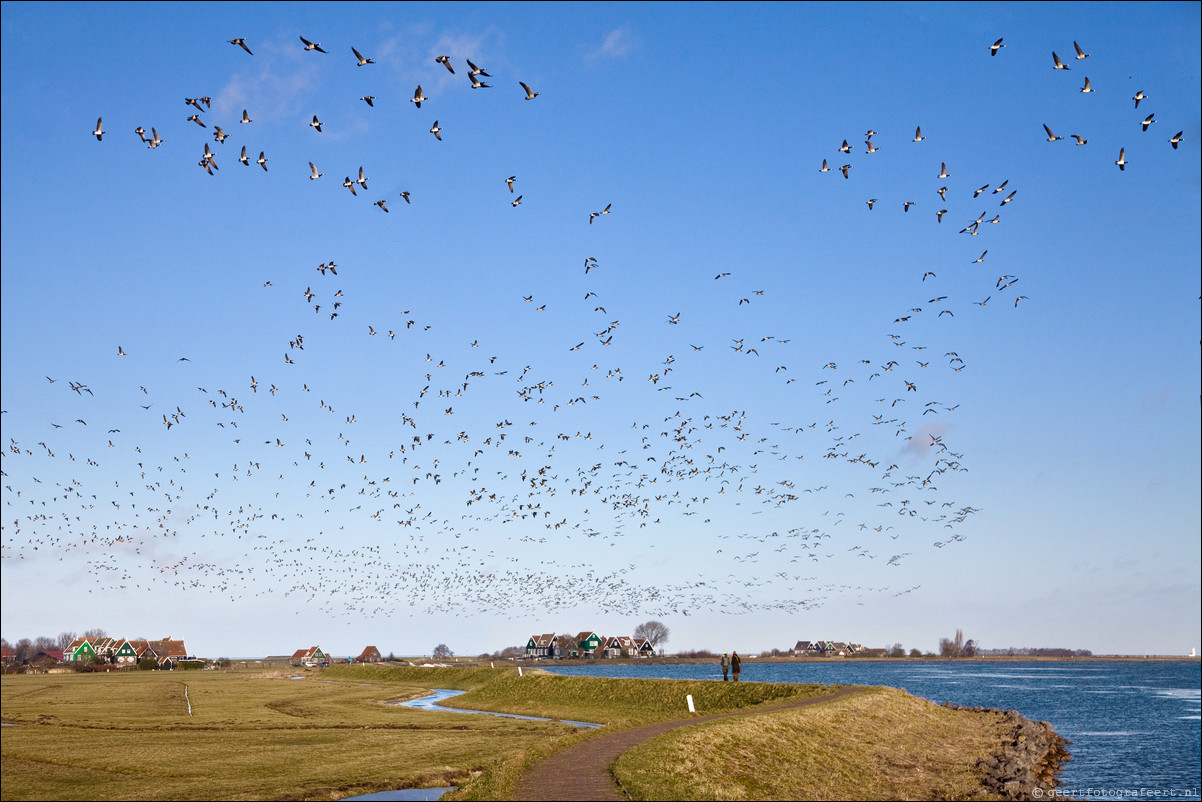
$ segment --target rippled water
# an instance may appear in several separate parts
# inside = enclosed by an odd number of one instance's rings
[[[1199,800],[1202,768],[1202,669],[1199,661],[979,662],[935,662],[759,663],[743,660],[743,681],[881,685],[903,688],[912,694],[938,702],[1016,710],[1030,719],[1050,722],[1058,733],[1073,743],[1069,748],[1073,758],[1064,768],[1062,793],[1081,799],[1154,798]],[[557,674],[678,679],[720,678],[720,667],[716,665],[651,665],[543,666]]]

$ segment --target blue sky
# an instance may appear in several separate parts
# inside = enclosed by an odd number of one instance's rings
[[[441,641],[464,655],[521,643],[533,631],[625,633],[652,617],[671,627],[670,649],[763,650],[817,637],[928,649],[958,628],[987,647],[1064,646],[1104,653],[1183,653],[1200,642],[1199,571],[1199,6],[1195,4],[568,5],[58,4],[3,4],[3,361],[3,632],[8,639],[100,627],[114,634],[182,637],[202,655],[278,653],[317,643],[334,652],[426,653]],[[468,59],[489,74],[471,89]]]

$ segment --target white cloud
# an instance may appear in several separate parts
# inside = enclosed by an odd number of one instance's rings
[[[597,48],[586,55],[586,61],[619,58],[628,55],[638,44],[636,37],[628,26],[622,26],[605,34],[600,44]]]

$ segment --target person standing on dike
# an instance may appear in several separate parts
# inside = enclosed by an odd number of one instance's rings
[[[738,682],[741,666],[741,659],[737,653],[738,652],[733,652],[730,659],[730,663],[733,675],[733,681]]]
[[[724,682],[728,680],[728,673],[731,662],[728,653],[724,652],[721,658],[720,663],[722,668],[723,678]]]

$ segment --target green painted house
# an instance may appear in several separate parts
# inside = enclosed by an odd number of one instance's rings
[[[89,639],[83,638],[77,638],[64,650],[63,657],[64,662],[71,662],[80,661],[89,662],[95,659],[97,654],[95,649]]]
[[[314,646],[307,649],[302,649],[295,651],[291,659],[292,666],[300,666],[308,664],[314,664],[319,665],[328,663],[329,659],[328,655],[318,646]]]
[[[571,656],[590,658],[595,657],[605,640],[595,632],[587,631],[578,634],[576,638],[576,648]]]
[[[129,640],[126,639],[121,641],[119,646],[114,652],[110,660],[119,665],[135,665],[138,661],[138,654],[137,650]]]

